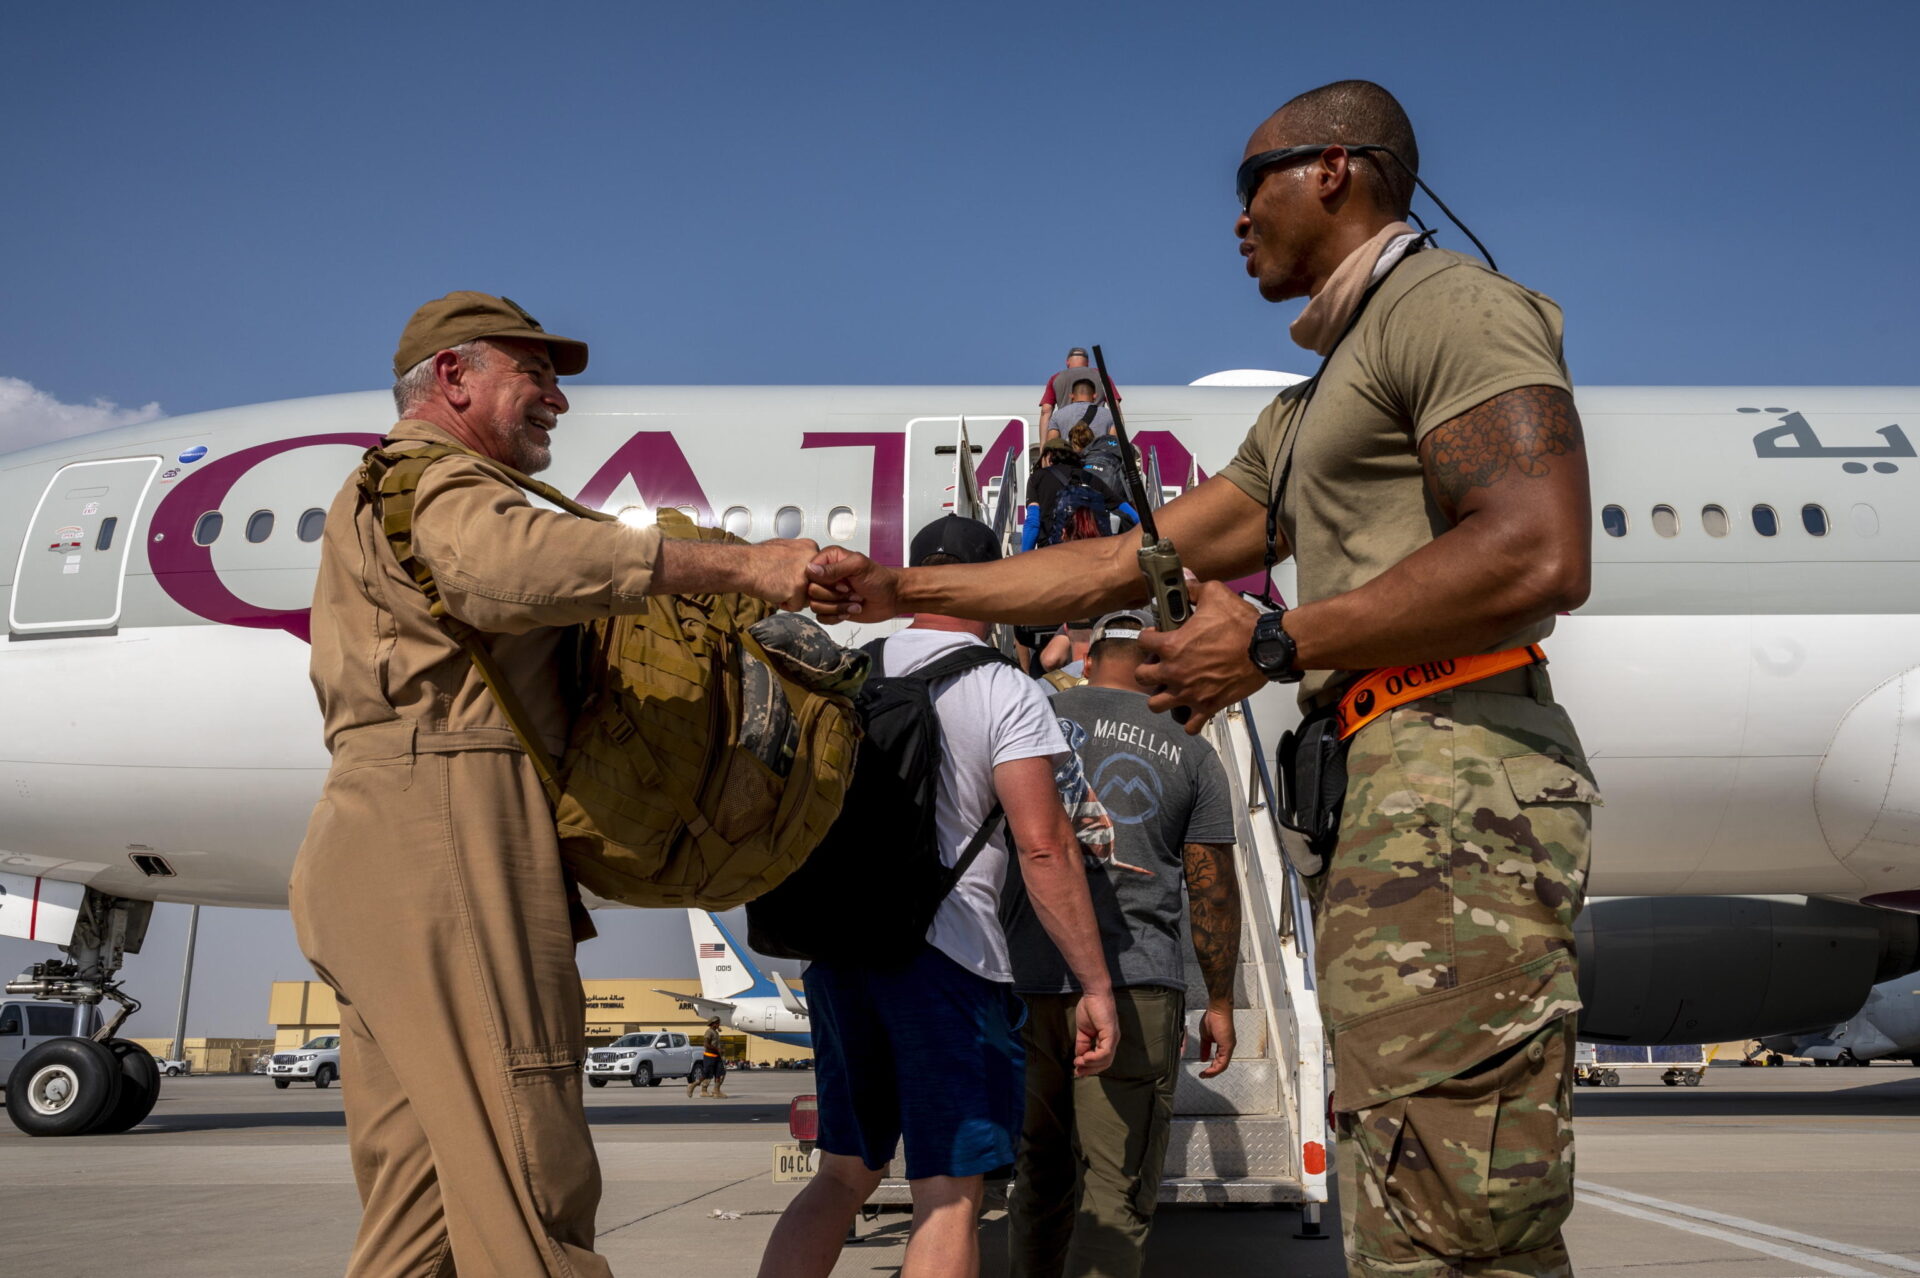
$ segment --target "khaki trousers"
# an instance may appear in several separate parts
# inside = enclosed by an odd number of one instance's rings
[[[1099,1076],[1077,1079],[1072,1074],[1077,995],[1022,995],[1030,1011],[1023,1033],[1026,1056],[1026,1106],[1016,1174],[1009,1209],[1010,1273],[1014,1278],[1132,1278],[1141,1272],[1172,1121],[1184,1011],[1184,991],[1145,986],[1115,988],[1120,1035],[1113,1066]]]
[[[350,1278],[416,1278],[420,1276],[609,1278],[610,1268],[592,1250],[601,1181],[580,1095],[585,1009],[556,840],[537,778],[504,729],[418,734],[408,725],[380,725],[344,735],[295,866],[290,896],[301,948],[341,1004],[343,1101],[363,1217],[347,1272]]]

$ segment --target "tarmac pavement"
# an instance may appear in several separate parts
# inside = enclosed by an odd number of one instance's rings
[[[1865,1069],[1712,1069],[1701,1088],[1665,1088],[1654,1078],[1577,1092],[1580,1200],[1567,1233],[1583,1278],[1797,1278],[1804,1275],[1869,1278],[1920,1274],[1920,1069],[1884,1065]],[[0,1218],[10,1223],[0,1268],[10,1278],[96,1278],[101,1274],[315,1278],[342,1273],[359,1211],[347,1160],[339,1090],[275,1089],[261,1076],[168,1079],[151,1120],[126,1136],[32,1141],[0,1122]],[[812,1084],[807,1072],[735,1071],[726,1081],[734,1100],[687,1099],[684,1087],[588,1089],[587,1104],[606,1180],[598,1243],[618,1274],[752,1275],[774,1220],[797,1187],[771,1182],[771,1146],[786,1141],[786,1101]],[[1163,1208],[1149,1250],[1148,1275],[1336,1277],[1345,1273],[1338,1240],[1297,1240],[1300,1216],[1290,1210]],[[864,1242],[847,1250],[836,1275],[897,1274],[907,1227],[904,1213],[859,1225]],[[990,1211],[982,1227],[986,1274],[1004,1274],[1005,1217]]]

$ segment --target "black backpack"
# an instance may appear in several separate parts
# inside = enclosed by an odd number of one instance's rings
[[[1108,495],[1103,486],[1083,466],[1056,462],[1052,470],[1061,472],[1062,487],[1054,497],[1050,509],[1044,512],[1041,541],[1046,545],[1054,545],[1067,540],[1082,540],[1110,534]]]
[[[938,908],[983,849],[1003,816],[997,802],[954,866],[942,863],[934,815],[942,748],[930,690],[935,682],[990,664],[1013,664],[995,648],[969,644],[906,675],[870,675],[854,703],[865,732],[841,814],[803,865],[778,886],[747,905],[749,946],[763,955],[812,961],[850,962],[867,967],[901,966],[918,954]],[[881,639],[863,648],[881,671]]]

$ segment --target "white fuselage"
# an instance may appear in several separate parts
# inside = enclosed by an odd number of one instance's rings
[[[1548,642],[1556,691],[1573,713],[1604,793],[1591,888],[1596,894],[1801,893],[1855,898],[1920,888],[1920,747],[1920,659],[1920,463],[1901,447],[1920,410],[1918,389],[1596,388],[1578,394],[1591,457],[1596,525],[1593,597]],[[391,421],[388,397],[370,392],[218,411],[110,431],[0,458],[0,591],[9,597],[9,636],[0,657],[0,870],[92,885],[115,896],[227,905],[284,906],[288,872],[327,766],[302,638],[319,545],[302,537],[302,515],[326,508],[359,454]],[[580,388],[555,436],[551,483],[609,512],[677,505],[757,539],[786,534],[838,541],[898,563],[911,532],[953,500],[958,416],[964,413],[984,482],[1028,433],[1032,388]],[[1272,390],[1143,386],[1127,390],[1128,425],[1169,482],[1224,466]],[[1260,701],[1269,744],[1288,713],[1271,694]],[[132,861],[141,852],[164,857],[175,877],[149,878]],[[1620,507],[1626,535],[1608,535],[1603,507]],[[1775,536],[1756,532],[1755,506],[1774,511]],[[218,511],[224,527],[203,547],[205,514]]]

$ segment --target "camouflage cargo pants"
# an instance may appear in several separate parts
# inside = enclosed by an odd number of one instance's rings
[[[1600,801],[1569,719],[1552,700],[1544,671],[1536,668],[1427,698],[1380,717],[1351,740],[1340,842],[1329,870],[1317,886],[1319,991],[1333,1037],[1341,1196],[1350,1273],[1360,1278],[1529,1278],[1572,1274],[1559,1232],[1572,1204],[1572,1016],[1578,1010],[1572,926],[1585,894],[1591,807]]]

